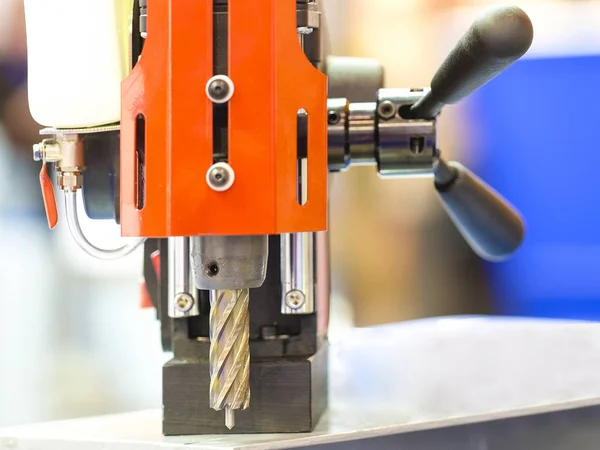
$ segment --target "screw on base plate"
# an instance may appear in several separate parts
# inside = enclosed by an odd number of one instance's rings
[[[286,293],[286,303],[289,308],[294,309],[298,309],[303,306],[306,300],[304,293],[298,290],[294,290]]]
[[[188,294],[184,293],[182,294],[178,294],[175,301],[175,305],[177,309],[181,312],[187,312],[191,310],[194,305],[194,299]]]

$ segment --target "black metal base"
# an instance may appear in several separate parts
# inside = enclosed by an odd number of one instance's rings
[[[327,344],[323,344],[316,354],[308,359],[300,357],[252,361],[250,371],[251,402],[249,409],[242,411],[236,411],[235,418],[236,426],[231,430],[226,429],[223,411],[217,412],[209,408],[209,388],[210,382],[208,361],[173,358],[163,368],[163,435],[279,433],[309,432],[313,430],[325,409],[327,404],[327,374],[328,352]]]

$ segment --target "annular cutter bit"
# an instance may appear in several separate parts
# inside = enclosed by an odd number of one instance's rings
[[[218,411],[225,410],[225,419],[226,425],[230,430],[235,424],[235,410],[248,408],[250,399],[249,378],[250,361],[249,342],[249,289],[239,289],[237,290],[217,290],[211,291],[210,334],[210,375],[211,379],[210,390],[210,407]]]

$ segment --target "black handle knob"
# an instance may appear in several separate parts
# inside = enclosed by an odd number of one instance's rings
[[[527,14],[519,8],[514,6],[493,8],[476,21],[460,40],[444,61],[431,81],[431,91],[410,109],[404,111],[405,118],[431,119],[437,115],[444,105],[456,103],[487,83],[509,67],[529,50],[533,39],[533,26]]]
[[[518,212],[502,197],[474,174],[458,163],[439,160],[435,172],[435,185],[446,211],[460,232],[476,253],[484,259],[491,261],[502,261],[512,255],[520,246],[523,240],[525,231],[523,222]]]

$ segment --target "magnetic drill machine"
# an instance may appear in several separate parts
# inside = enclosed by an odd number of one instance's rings
[[[34,159],[43,162],[40,178],[50,228],[58,222],[53,183],[45,165],[53,163],[57,185],[64,192],[66,220],[73,237],[87,253],[102,259],[121,258],[143,246],[145,291],[161,322],[163,348],[174,355],[163,369],[163,432],[167,435],[312,431],[327,405],[329,269],[327,227],[329,173],[345,171],[356,165],[373,165],[381,178],[430,176],[444,206],[462,234],[480,256],[493,262],[506,258],[519,247],[525,231],[520,216],[506,201],[460,164],[443,160],[436,144],[436,122],[442,107],[460,100],[501,73],[528,51],[534,35],[529,17],[518,7],[494,8],[474,22],[444,62],[427,89],[381,89],[381,73],[348,58],[330,62],[324,44],[326,33],[320,0],[108,0],[99,3],[75,0],[25,0],[28,39],[30,108],[35,119],[43,126],[41,143],[34,146]],[[121,248],[105,249],[90,243],[80,227],[77,205],[79,194],[90,219],[114,219],[127,241]],[[351,102],[354,90],[363,89],[372,79],[379,80],[368,101]]]

